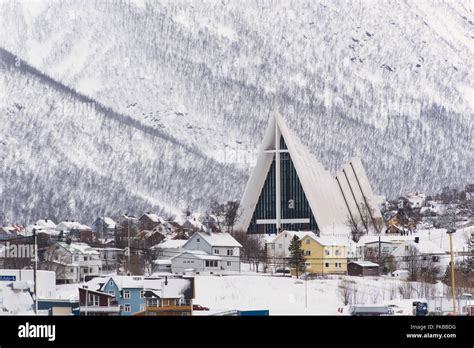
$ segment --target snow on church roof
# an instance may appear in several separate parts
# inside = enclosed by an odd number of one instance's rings
[[[274,155],[264,151],[276,148],[274,130],[277,124],[284,139],[312,212],[320,231],[320,235],[337,234],[347,234],[351,232],[347,222],[351,219],[350,209],[356,209],[363,202],[370,206],[374,218],[381,217],[371,189],[360,160],[356,158],[352,159],[345,171],[352,178],[346,182],[341,180],[344,187],[340,187],[338,182],[300,141],[288,127],[283,119],[278,113],[274,112],[271,118],[262,143],[257,160],[257,164],[247,184],[241,204],[242,212],[238,225],[240,229],[247,230],[271,165]],[[347,193],[351,190],[352,196]]]

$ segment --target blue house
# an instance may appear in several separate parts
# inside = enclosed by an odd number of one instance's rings
[[[103,292],[114,295],[116,300],[122,306],[121,315],[128,316],[132,315],[135,313],[140,312],[145,310],[145,303],[143,287],[143,276],[121,276],[119,277],[111,277],[104,283],[100,289]]]

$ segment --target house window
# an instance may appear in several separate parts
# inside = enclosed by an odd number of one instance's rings
[[[231,266],[231,262],[229,261],[227,261],[227,266],[231,267],[229,266]]]
[[[306,250],[305,252],[305,256],[311,256],[311,251],[310,250]]]
[[[197,242],[200,242],[200,238],[197,238]]]
[[[309,238],[307,239],[306,240],[306,244],[310,244],[310,242],[311,242]]]
[[[219,249],[214,249],[214,253],[217,254],[219,254]]]
[[[278,248],[281,249],[282,249],[282,244],[280,244],[282,243],[278,244]]]
[[[383,247],[382,251],[385,253],[389,252],[389,247]]]
[[[433,256],[432,259],[433,262],[439,262],[439,256]]]
[[[335,255],[338,256],[340,255],[340,250],[338,249],[335,250]]]
[[[150,298],[152,299],[147,299],[147,305],[151,307],[157,307],[158,305],[158,299],[154,298]]]
[[[206,267],[218,267],[218,263],[217,260],[206,260]]]
[[[233,256],[233,250],[232,249],[228,249],[227,251],[227,255],[229,256]]]
[[[140,298],[143,299],[144,297],[145,292],[146,291],[142,290],[140,292]]]
[[[131,305],[127,303],[127,304],[124,305],[124,312],[128,312],[127,313],[131,312]]]
[[[328,268],[329,267],[329,263],[325,263],[325,267]]]
[[[88,305],[91,306],[98,306],[99,304],[99,297],[98,295],[90,294],[89,293]]]
[[[325,252],[326,257],[328,255],[330,255],[330,251],[326,249]]]
[[[130,292],[129,290],[125,290],[124,293],[124,299],[130,299]]]
[[[114,283],[113,280],[110,280],[109,283],[110,286],[113,286]]]

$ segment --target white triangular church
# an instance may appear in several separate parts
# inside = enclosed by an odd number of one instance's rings
[[[354,158],[334,177],[316,159],[287,126],[280,114],[273,112],[257,158],[257,162],[248,182],[241,203],[241,214],[236,228],[252,233],[278,233],[283,230],[311,230],[321,235],[345,235],[350,233],[350,221],[362,222],[370,233],[375,233],[383,218],[379,209],[360,159]]]

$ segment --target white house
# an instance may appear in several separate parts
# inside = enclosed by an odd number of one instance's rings
[[[267,243],[267,256],[270,260],[274,258],[277,259],[282,258],[286,258],[290,256],[289,248],[291,241],[295,235],[301,240],[307,235],[311,236],[312,238],[316,239],[317,237],[314,232],[310,231],[298,231],[300,232],[292,231],[283,231],[277,235],[271,242],[272,243]]]
[[[238,242],[228,233],[215,233],[195,232],[183,246],[183,249],[188,250],[198,250],[203,251],[208,254],[220,257],[222,261],[220,268],[225,271],[240,271],[240,248],[243,246]]]
[[[429,240],[420,240],[417,242],[412,240],[408,240],[403,243],[391,253],[395,258],[398,263],[399,269],[408,270],[408,262],[414,258],[422,264],[432,263],[432,265],[439,268],[442,273],[449,264],[449,255],[444,252],[441,248]]]
[[[225,268],[221,265],[225,264],[221,256],[211,255],[201,250],[186,250],[175,256],[170,259],[171,263],[171,271],[174,273],[185,273],[191,270],[199,274],[208,274],[221,273]],[[157,260],[157,266],[163,266],[159,263],[164,261],[163,260]]]
[[[187,240],[176,239],[176,240],[169,239],[163,241],[160,243],[155,245],[150,248],[153,252],[156,260],[164,260],[169,259],[174,256],[175,256],[184,251],[183,246],[189,241]]]
[[[391,253],[407,240],[414,240],[414,236],[388,235],[381,235],[379,244],[379,236],[362,236],[357,244],[357,258],[364,258],[370,248],[372,253],[378,254],[380,244],[381,250],[381,255],[386,255]]]
[[[73,243],[57,242],[54,249],[47,251],[46,256],[47,260],[55,270],[58,283],[74,283],[82,281],[87,277],[100,275],[102,263],[99,252],[88,245],[84,243]]]
[[[89,231],[93,230],[88,226],[74,221],[67,221],[67,220],[58,224],[55,229],[58,231],[62,231],[65,234],[69,234],[72,230],[79,231]]]
[[[104,248],[93,248],[99,252],[99,257],[101,261],[101,268],[100,273],[105,275],[113,272],[117,270],[119,266],[121,257],[125,254],[123,249],[110,247],[106,247]]]
[[[422,193],[414,192],[416,193],[409,193],[405,195],[405,197],[408,201],[411,207],[414,208],[421,208],[425,203],[426,196]]]

